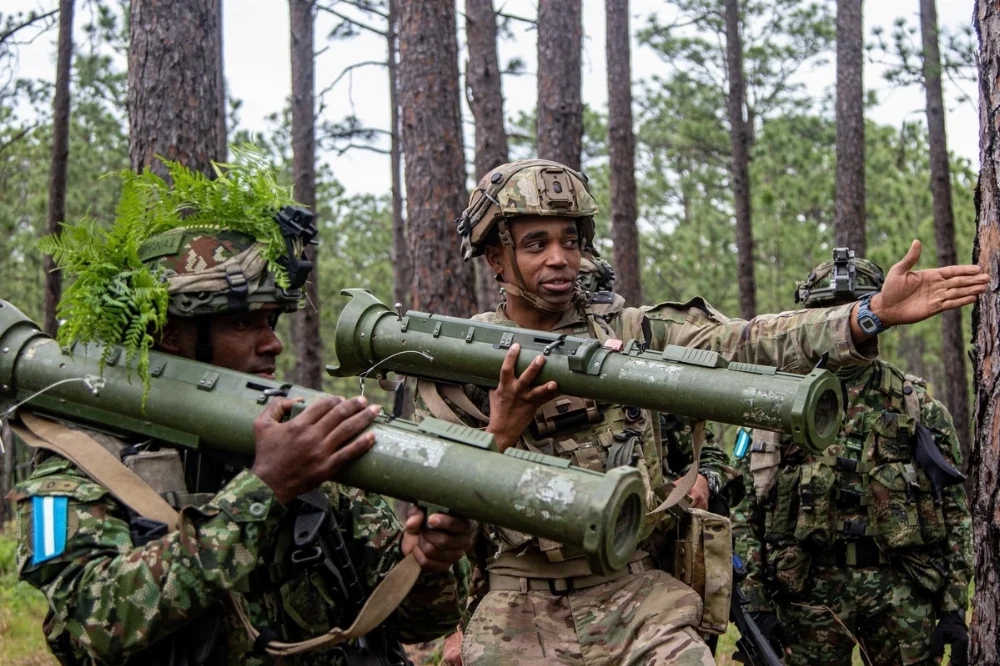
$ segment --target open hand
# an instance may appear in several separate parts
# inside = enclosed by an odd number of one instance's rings
[[[437,512],[425,520],[425,514],[419,507],[411,506],[407,513],[401,547],[404,557],[413,553],[422,570],[430,572],[441,572],[446,571],[457,562],[473,547],[477,525],[474,521]]]
[[[944,311],[972,304],[980,294],[984,293],[990,280],[989,276],[982,273],[979,265],[959,265],[915,271],[911,270],[919,260],[921,253],[921,243],[915,239],[904,258],[889,270],[880,293],[875,295],[870,302],[870,308],[886,327],[916,323]],[[852,316],[852,329],[855,320]]]
[[[490,421],[486,431],[494,435],[500,453],[516,443],[525,429],[531,424],[537,411],[540,406],[556,397],[558,387],[556,382],[549,382],[537,387],[531,386],[545,364],[545,356],[538,355],[519,377],[515,376],[516,363],[520,347],[516,342],[509,348],[502,365],[497,388],[489,392],[490,410]]]

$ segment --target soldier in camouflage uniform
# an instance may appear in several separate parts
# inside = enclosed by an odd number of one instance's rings
[[[623,340],[636,339],[657,350],[674,343],[716,351],[735,361],[773,365],[785,370],[807,372],[827,351],[834,367],[868,362],[878,350],[873,338],[861,330],[854,304],[829,309],[761,316],[749,321],[729,320],[700,298],[638,309],[625,307],[613,294],[587,296],[575,286],[582,254],[593,254],[594,216],[598,211],[583,174],[548,160],[530,160],[503,165],[484,175],[457,224],[467,259],[484,254],[504,290],[505,301],[496,311],[477,315],[476,320],[595,338],[615,347]],[[649,550],[640,551],[628,567],[610,576],[594,575],[577,553],[557,544],[495,527],[485,527],[481,558],[489,587],[467,625],[462,652],[465,664],[713,664],[711,652],[696,632],[702,620],[702,603],[697,594],[662,569],[668,556],[654,546],[676,524],[673,513],[651,513],[643,528]],[[620,465],[635,465],[646,481],[648,506],[655,507],[673,485],[664,479],[664,459],[655,416],[643,410],[559,395],[555,382],[532,386],[545,360],[540,355],[519,378],[513,371],[519,348],[513,345],[503,366],[498,387],[492,391],[418,381],[418,412],[487,427],[501,448],[516,446],[565,458],[582,467],[601,470]],[[896,268],[894,285],[873,308],[889,325],[917,321],[945,308],[966,304],[985,288],[977,266],[909,273],[920,252],[916,244]],[[700,474],[692,494],[707,498],[712,479]],[[959,288],[960,298],[945,302],[939,289],[948,283]]]
[[[929,396],[925,383],[880,360],[867,366],[842,368],[838,374],[845,387],[847,415],[837,441],[821,457],[806,454],[785,437],[755,431],[745,470],[748,495],[734,522],[738,535],[737,550],[747,563],[748,577],[744,585],[759,625],[787,650],[786,662],[795,666],[822,664],[849,666],[856,637],[872,662],[878,666],[932,664],[943,652],[943,643],[952,642],[952,664],[967,664],[965,617],[971,569],[971,530],[965,492],[961,482],[936,492],[926,472],[914,461],[914,443],[922,427],[951,465],[961,464],[960,447],[951,417],[943,405]],[[838,248],[835,260],[822,263],[796,290],[796,300],[811,308],[840,304],[876,294],[883,285],[882,271],[873,263]]]
[[[174,451],[153,441],[134,441],[91,430],[84,431],[117,456],[180,510],[176,532],[144,519],[67,459],[40,451],[32,477],[14,489],[19,529],[18,563],[20,577],[44,592],[50,609],[43,628],[50,648],[62,664],[271,664],[263,650],[267,641],[301,641],[350,624],[364,598],[343,598],[337,588],[353,571],[368,594],[405,555],[413,553],[423,570],[412,591],[382,627],[355,642],[284,658],[287,664],[408,664],[400,643],[428,640],[447,632],[462,618],[467,596],[465,551],[472,545],[476,525],[460,518],[411,510],[402,526],[382,497],[327,481],[338,469],[370,448],[374,435],[355,437],[378,413],[362,399],[331,398],[316,402],[288,421],[292,400],[274,398],[255,423],[256,455],[253,464],[192,450],[174,458],[176,474],[144,479],[141,462],[145,455],[166,455]],[[146,240],[139,252],[144,263],[161,267],[169,290],[169,316],[156,346],[162,351],[272,378],[282,346],[273,330],[279,314],[299,308],[301,288],[280,288],[258,241],[249,234],[222,228],[178,228]],[[328,511],[325,527],[341,533],[352,565],[328,570],[329,556],[311,565],[291,537],[297,517],[318,506]],[[31,532],[46,518],[36,514],[46,500],[62,500],[62,523],[56,522],[56,540],[65,542],[53,555],[38,552]],[[262,637],[255,644],[229,604],[240,605]],[[322,532],[308,547],[334,543]],[[268,219],[274,211],[257,211]]]

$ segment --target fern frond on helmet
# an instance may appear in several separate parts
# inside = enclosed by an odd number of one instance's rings
[[[256,285],[268,283],[275,288],[289,287],[287,261],[289,245],[274,217],[279,210],[295,204],[290,187],[280,186],[265,156],[254,145],[232,146],[233,162],[214,164],[215,180],[173,161],[162,160],[173,182],[172,187],[147,168],[142,174],[121,171],[122,189],[114,223],[106,229],[88,216],[74,224],[65,224],[61,235],[44,237],[38,246],[52,256],[70,282],[58,306],[58,316],[63,322],[56,337],[65,348],[77,343],[106,342],[103,363],[110,359],[116,345],[124,348],[125,360],[148,386],[149,376],[148,354],[169,313],[187,317],[208,312],[191,307],[186,313],[178,299],[191,297],[182,288],[207,270],[222,270],[223,279],[229,276],[225,269],[236,263],[242,269],[252,266],[253,275],[243,275]],[[190,270],[174,271],[164,257],[188,247],[199,238],[213,238],[212,255],[187,264]],[[285,301],[299,301],[295,290],[283,292]],[[296,244],[292,252],[301,253],[302,243]],[[212,312],[226,311],[214,303]]]

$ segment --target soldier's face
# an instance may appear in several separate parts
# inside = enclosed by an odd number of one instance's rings
[[[245,313],[218,316],[212,323],[211,331],[213,350],[213,364],[239,371],[259,375],[273,380],[276,366],[276,358],[283,350],[283,346],[274,329],[279,311],[274,307]]]
[[[213,354],[212,363],[225,368],[258,375],[273,380],[276,366],[276,358],[283,350],[283,345],[273,329],[280,311],[276,306],[268,305],[260,309],[243,313],[224,314],[211,317],[209,321],[209,333]],[[165,352],[194,359],[197,343],[197,324],[193,319],[169,319],[159,346]]]
[[[578,230],[575,219],[537,216],[516,217],[512,222],[510,228],[514,243],[516,261],[527,288],[531,292],[552,303],[568,305],[572,300],[581,259]],[[506,282],[514,283],[515,278],[508,254],[503,249],[501,245],[487,247],[487,258],[494,271],[500,273]]]

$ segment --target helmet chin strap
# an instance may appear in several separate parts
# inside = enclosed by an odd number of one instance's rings
[[[519,268],[514,249],[513,240],[505,220],[501,219],[498,224],[498,228],[500,239],[513,271],[515,284],[500,280],[500,284],[506,292],[522,298],[537,309],[550,313],[560,313],[565,311],[583,295],[579,289],[575,289],[573,298],[570,304],[560,304],[549,301],[528,290]]]

